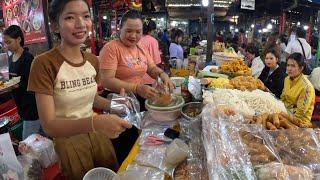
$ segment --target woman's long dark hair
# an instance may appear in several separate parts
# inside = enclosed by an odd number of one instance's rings
[[[304,55],[303,55],[300,53],[294,53],[290,55],[287,59],[288,62],[288,59],[292,59],[292,60],[296,61],[299,67],[299,68],[303,68],[303,72],[304,74],[308,74],[307,70],[307,66],[306,68],[307,64],[306,65],[305,60]]]
[[[17,39],[19,38],[21,39],[20,44],[21,47],[24,47],[24,35],[20,27],[16,25],[12,25],[10,26],[6,29],[4,30],[3,34],[8,36],[13,39]]]

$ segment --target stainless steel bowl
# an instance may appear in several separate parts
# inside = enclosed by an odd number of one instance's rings
[[[201,113],[204,105],[203,104],[202,102],[191,102],[186,104],[182,107],[181,112],[182,116],[186,119],[189,120],[193,120],[200,116]]]

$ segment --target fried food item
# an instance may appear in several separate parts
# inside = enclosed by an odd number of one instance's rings
[[[215,79],[212,79],[209,84],[209,87],[214,88],[224,88],[228,83],[229,85],[229,80],[225,78],[219,78]]]
[[[252,91],[258,89],[264,90],[266,89],[264,85],[261,80],[255,78],[251,76],[239,76],[230,80],[230,84],[233,88],[234,89],[238,89],[243,91],[246,90]]]
[[[273,113],[272,119],[273,125],[277,128],[281,127],[280,126],[280,122],[279,117],[277,113],[275,113],[274,115]]]
[[[270,130],[277,130],[277,127],[272,124],[273,123],[267,122],[266,125],[267,129]]]
[[[171,94],[161,94],[154,102],[155,105],[160,106],[168,106],[172,101],[172,99]]]
[[[220,71],[224,73],[238,75],[242,76],[247,75],[245,76],[250,76],[252,73],[251,69],[245,64],[243,60],[234,60],[226,62],[220,66]]]
[[[298,126],[294,125],[295,124],[289,123],[291,122],[286,119],[281,119],[280,117],[280,127],[284,127],[286,129],[298,129]]]

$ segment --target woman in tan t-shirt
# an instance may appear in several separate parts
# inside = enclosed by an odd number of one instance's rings
[[[35,92],[38,110],[42,125],[47,134],[54,138],[55,149],[59,157],[61,169],[67,179],[82,179],[86,172],[95,167],[107,167],[117,171],[118,165],[112,144],[108,138],[116,138],[127,128],[131,128],[130,124],[115,115],[93,115],[92,108],[108,109],[108,101],[97,95],[97,82],[99,78],[99,62],[95,55],[80,51],[80,45],[85,41],[92,26],[89,7],[85,0],[53,0],[50,5],[49,11],[49,15],[53,31],[61,38],[61,42],[58,46],[47,52],[38,56],[34,61],[31,69],[28,90]]]

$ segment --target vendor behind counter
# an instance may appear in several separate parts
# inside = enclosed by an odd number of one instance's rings
[[[302,73],[305,66],[303,55],[299,53],[293,53],[288,57],[287,64],[287,70],[288,76],[285,80],[284,87],[281,97],[281,99],[284,103],[287,109],[292,113],[298,118],[304,122],[302,123],[310,123],[312,115],[314,109],[315,97],[315,91],[313,86],[306,76]]]

